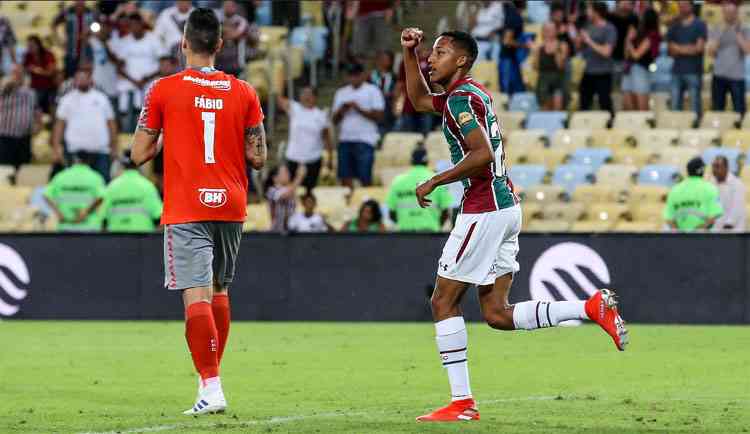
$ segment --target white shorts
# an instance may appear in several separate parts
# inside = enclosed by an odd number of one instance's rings
[[[448,279],[478,285],[486,285],[493,284],[496,278],[509,273],[517,273],[520,268],[516,259],[519,249],[518,237],[522,226],[522,214],[520,204],[515,206],[492,212],[475,214],[460,214],[444,248],[438,266],[438,275]]]

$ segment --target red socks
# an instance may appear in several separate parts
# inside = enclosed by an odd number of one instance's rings
[[[217,328],[214,322],[211,303],[203,302],[197,302],[188,306],[185,312],[186,322],[186,330],[185,335],[195,367],[203,380],[219,376],[219,369],[217,353],[219,345],[219,340],[217,334]]]
[[[220,364],[228,337],[230,325],[230,307],[228,293],[217,293],[213,295],[211,307],[212,307],[213,316],[218,338],[218,350],[217,355],[218,363]]]

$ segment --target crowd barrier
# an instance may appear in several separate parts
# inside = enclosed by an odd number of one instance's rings
[[[623,316],[632,323],[750,324],[749,235],[613,234],[523,234],[518,259],[522,270],[516,275],[510,301],[529,299],[584,299],[600,286],[618,290]],[[244,234],[235,281],[231,291],[234,320],[417,321],[430,321],[428,294],[433,284],[438,258],[447,235],[407,234],[371,235],[348,234],[308,235]],[[183,314],[179,294],[163,289],[162,239],[159,234],[132,236],[106,235],[0,234],[0,318],[57,319],[181,319]],[[463,310],[469,320],[481,320],[474,289],[468,292]]]

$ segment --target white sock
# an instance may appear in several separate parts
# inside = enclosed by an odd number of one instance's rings
[[[220,382],[220,377],[216,377],[208,378],[202,381],[201,393],[206,394],[211,394],[222,391],[221,380]]]
[[[467,399],[472,397],[470,388],[467,359],[466,355],[467,351],[467,342],[468,338],[463,317],[452,317],[435,323],[436,337],[437,346],[440,353],[441,361],[446,369],[448,375],[451,391],[452,401]]]
[[[513,318],[516,329],[530,330],[557,326],[560,322],[568,320],[577,320],[588,319],[585,309],[585,301],[559,301],[555,302],[541,301],[527,301],[515,304]]]

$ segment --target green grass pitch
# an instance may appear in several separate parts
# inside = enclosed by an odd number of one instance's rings
[[[731,433],[750,432],[750,327],[631,326],[632,344],[626,353],[618,353],[608,337],[595,326],[512,333],[494,331],[483,325],[473,323],[469,329],[470,374],[482,421],[456,424],[417,424],[413,418],[447,402],[449,392],[446,377],[437,357],[430,323],[234,323],[221,373],[230,408],[226,414],[192,418],[179,414],[193,404],[197,384],[184,342],[182,322],[56,322],[7,321],[0,323],[0,398],[0,433],[69,433],[98,432],[231,433],[266,432],[373,433],[449,432],[522,433],[638,433],[696,432]]]

